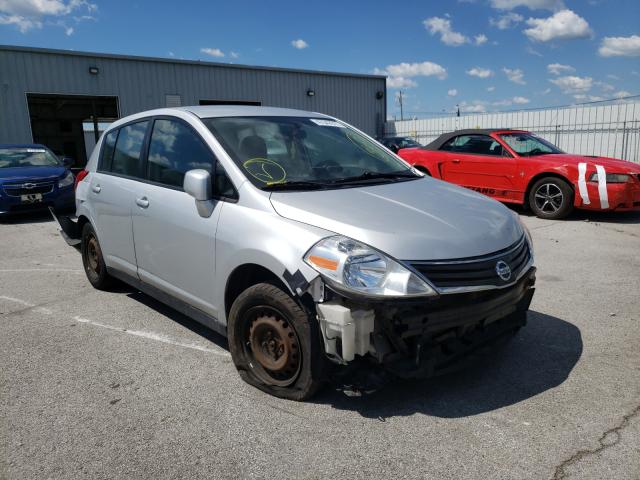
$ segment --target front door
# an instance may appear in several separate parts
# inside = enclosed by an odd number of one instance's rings
[[[487,135],[472,134],[457,136],[441,147],[445,152],[446,158],[442,166],[442,175],[444,180],[469,188],[502,201],[514,201],[517,197],[515,183],[515,178],[517,169],[516,160],[502,146],[498,141]]]
[[[146,183],[140,183],[132,200],[133,235],[135,240],[138,274],[141,280],[215,317],[219,315],[213,301],[215,288],[215,237],[218,219],[224,202],[215,202],[209,216],[201,216],[192,197],[183,191],[184,174],[189,170],[198,168],[214,172],[215,158],[209,148],[193,129],[180,120],[169,118],[156,118],[150,136],[146,167]]]

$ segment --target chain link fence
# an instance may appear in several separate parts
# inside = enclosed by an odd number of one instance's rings
[[[633,101],[609,101],[586,104],[543,109],[502,112],[449,115],[433,118],[386,122],[384,136],[409,136],[423,144],[429,143],[443,133],[466,128],[504,128],[521,129],[531,131],[553,143],[565,152],[586,155],[612,157],[640,163],[640,102],[636,97],[632,97]]]

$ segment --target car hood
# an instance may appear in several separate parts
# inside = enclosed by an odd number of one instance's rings
[[[11,183],[24,181],[47,180],[51,180],[56,179],[62,176],[66,170],[66,168],[62,166],[54,166],[52,167],[28,167],[6,168],[0,168],[0,183],[10,182]]]
[[[428,260],[461,258],[487,254],[506,248],[521,238],[523,231],[513,213],[503,205],[483,195],[428,177],[386,184],[331,190],[296,192],[275,192],[271,194],[271,203],[278,214],[286,218],[305,223],[356,239],[401,260]]]
[[[595,164],[603,166],[609,173],[640,173],[640,165],[635,163],[617,159],[605,157],[568,154],[548,154],[546,155],[532,158],[540,158],[546,160],[556,161],[560,163],[576,165],[579,163]]]

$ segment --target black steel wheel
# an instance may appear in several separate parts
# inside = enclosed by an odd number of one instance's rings
[[[114,280],[108,273],[103,257],[102,252],[96,233],[91,224],[88,223],[83,226],[82,235],[81,250],[83,265],[87,278],[94,288],[102,290],[107,290],[113,286]]]
[[[262,283],[248,288],[234,301],[229,314],[227,330],[231,355],[241,377],[246,382],[272,395],[298,401],[307,399],[313,395],[323,383],[327,365],[318,325],[315,319],[304,310],[302,306],[287,293],[275,285]]]

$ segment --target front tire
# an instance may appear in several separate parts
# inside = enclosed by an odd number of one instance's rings
[[[311,397],[323,383],[327,361],[325,357],[320,337],[320,332],[315,320],[289,295],[278,287],[271,284],[262,283],[250,287],[240,294],[231,307],[228,324],[228,337],[231,356],[242,379],[251,385],[267,393],[282,398],[299,401],[305,400]]]
[[[564,218],[570,214],[573,209],[573,205],[574,193],[570,185],[565,181],[556,177],[544,177],[535,182],[529,192],[529,206],[534,214],[539,218],[556,220]]]
[[[108,273],[103,257],[102,252],[96,233],[91,224],[86,223],[82,230],[81,252],[84,269],[89,281],[94,288],[101,290],[108,290],[113,286],[114,280]]]

